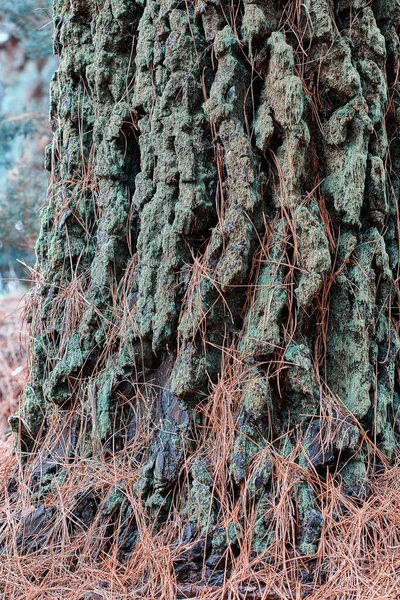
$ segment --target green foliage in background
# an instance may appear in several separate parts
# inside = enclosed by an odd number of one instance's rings
[[[2,0],[0,11],[0,19],[7,22],[11,33],[19,42],[23,47],[25,55],[31,58],[46,58],[52,53],[52,45],[51,36],[52,30],[51,25],[52,21],[51,16],[51,2],[48,0]]]
[[[34,244],[39,228],[39,210],[46,198],[47,184],[47,173],[43,167],[43,149],[51,134],[48,119],[48,89],[50,78],[56,67],[56,61],[52,54],[51,3],[47,0],[3,0],[0,9],[0,292],[7,288],[10,278],[27,279],[27,272],[21,263],[35,264]]]

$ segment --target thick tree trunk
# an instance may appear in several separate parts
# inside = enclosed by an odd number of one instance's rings
[[[133,477],[129,493],[139,500],[157,531],[168,520],[183,523],[182,541],[204,540],[175,567],[184,583],[211,575],[214,587],[229,568],[228,556],[238,556],[246,548],[269,562],[282,538],[287,559],[314,557],[324,524],[321,495],[333,481],[342,483],[342,496],[362,501],[369,495],[372,475],[395,457],[399,425],[398,362],[398,235],[399,151],[396,115],[400,9],[397,0],[308,0],[304,2],[191,0],[54,0],[55,48],[61,63],[51,85],[54,141],[46,156],[52,185],[37,246],[39,273],[31,305],[31,374],[22,411],[11,420],[26,458],[42,455],[40,498],[45,497],[56,468],[53,454],[75,461],[129,450]],[[125,551],[133,550],[136,525],[131,523],[129,541],[125,534]]]

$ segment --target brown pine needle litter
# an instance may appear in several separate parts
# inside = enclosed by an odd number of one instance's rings
[[[21,322],[24,303],[21,297],[21,293],[15,292],[6,296],[0,296],[0,441],[8,429],[7,418],[16,411],[23,387],[26,380],[27,371],[26,364],[26,354],[24,346],[21,342],[23,338],[22,326]]]
[[[146,508],[131,490],[141,466],[132,458],[138,455],[139,435],[124,450],[105,456],[101,454],[60,463],[61,459],[42,444],[22,470],[19,455],[12,455],[10,445],[1,445],[0,478],[0,598],[7,600],[40,600],[62,598],[66,600],[180,599],[219,600],[225,599],[338,600],[394,600],[400,598],[400,465],[371,469],[368,495],[364,501],[344,495],[340,475],[314,476],[296,464],[301,448],[301,442],[286,457],[269,447],[274,472],[274,482],[262,515],[252,512],[248,484],[252,473],[265,453],[265,448],[255,457],[239,497],[222,507],[224,527],[234,524],[238,531],[240,554],[235,553],[228,547],[223,558],[226,576],[219,586],[208,584],[206,580],[180,583],[176,571],[182,562],[187,562],[202,540],[185,543],[184,524],[173,502],[168,521],[156,529],[148,519]],[[204,447],[216,471],[214,496],[220,499],[229,497],[224,486],[229,485],[229,476],[223,460],[232,441],[224,433],[233,391],[219,383],[215,388],[209,418],[215,420],[214,434],[206,438]],[[324,519],[316,555],[302,556],[296,544],[296,486],[305,479],[313,488]],[[266,550],[255,553],[251,548],[252,534],[260,519],[266,524],[270,543]],[[47,483],[42,474],[52,461],[61,468],[58,476],[50,474],[51,482],[44,504],[39,502],[40,486]],[[58,444],[68,443],[66,428],[58,437]],[[51,437],[54,445],[56,426]]]

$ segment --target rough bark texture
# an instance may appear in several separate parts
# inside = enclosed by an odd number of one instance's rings
[[[318,485],[341,476],[345,494],[363,501],[368,495],[370,473],[395,457],[399,432],[398,347],[398,239],[399,149],[396,120],[400,6],[398,0],[310,0],[306,2],[179,0],[54,0],[55,48],[61,59],[51,87],[54,141],[46,156],[53,183],[37,246],[40,278],[32,299],[31,377],[20,414],[11,421],[28,456],[58,422],[70,459],[115,451],[136,442],[131,463],[138,466],[132,493],[144,503],[149,519],[159,525],[178,513],[185,523],[183,539],[206,539],[179,567],[183,581],[198,580],[204,557],[210,574],[227,567],[217,562],[229,546],[236,555],[242,547],[238,530],[251,511],[255,516],[250,541],[253,552],[268,552],[280,527],[271,527],[271,504],[280,463],[289,459],[296,475],[291,496],[297,523],[292,542],[298,554],[314,555],[324,522],[317,495]],[[39,497],[45,496],[54,475],[54,460],[46,459],[41,473]]]

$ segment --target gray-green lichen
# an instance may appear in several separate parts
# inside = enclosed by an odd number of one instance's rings
[[[370,362],[371,336],[375,336],[377,313],[377,303],[381,289],[390,278],[390,270],[382,236],[378,232],[374,227],[357,237],[350,234],[344,235],[340,242],[338,255],[342,267],[332,291],[330,328],[329,326],[327,338],[327,376],[330,387],[341,399],[350,411],[358,418],[364,418],[371,406],[373,367]],[[341,317],[345,314],[346,318]]]
[[[301,206],[296,210],[295,215],[296,225],[298,229],[297,237],[298,249],[300,256],[300,264],[304,269],[300,274],[298,284],[295,291],[298,302],[300,306],[307,306],[319,290],[331,265],[331,259],[328,241],[325,235],[323,226],[318,217],[318,212],[314,203],[309,211],[305,206]]]
[[[276,229],[273,231],[271,240],[268,246],[268,256],[262,256],[260,269],[253,298],[253,304],[248,314],[242,345],[244,356],[250,359],[259,358],[271,355],[280,343],[280,326],[283,310],[287,300],[287,290],[283,281],[284,268],[286,263],[285,250],[285,237],[284,225],[282,221],[277,223]]]

